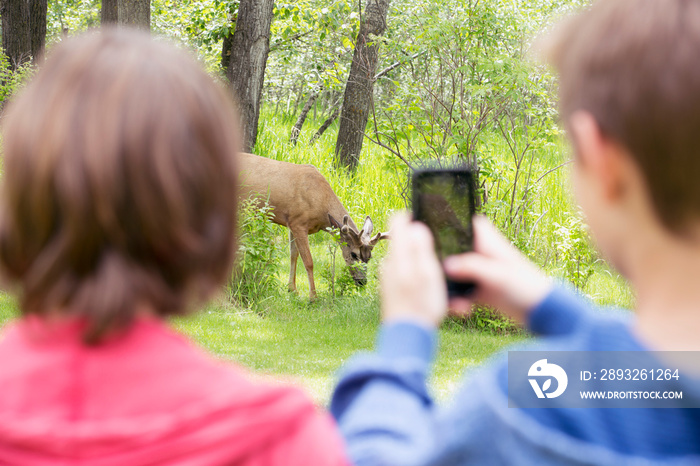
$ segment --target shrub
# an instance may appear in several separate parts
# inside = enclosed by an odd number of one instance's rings
[[[14,70],[5,54],[0,51],[0,109],[2,109],[13,94],[17,92],[31,77],[34,73],[34,67],[29,63],[25,64]]]
[[[328,244],[329,260],[321,269],[321,277],[329,284],[331,295],[334,297],[353,293],[357,288],[345,264],[340,248],[340,235],[339,230],[330,227],[325,230],[335,239]]]
[[[513,320],[498,311],[494,309],[482,306],[476,306],[470,314],[466,317],[451,317],[446,320],[446,325],[457,325],[464,328],[482,331],[497,335],[515,335],[524,333],[524,330]]]
[[[568,281],[579,290],[583,289],[591,276],[594,272],[594,265],[597,260],[597,256],[591,244],[587,229],[580,215],[570,215],[564,223],[556,225],[555,238],[554,244],[556,248],[561,266],[561,272]]]
[[[277,268],[277,259],[275,239],[276,233],[275,226],[271,221],[273,217],[273,209],[267,202],[254,198],[249,198],[242,201],[239,207],[239,242],[236,265],[228,286],[229,298],[242,306],[249,307],[263,298],[278,293],[278,284],[275,273]]]

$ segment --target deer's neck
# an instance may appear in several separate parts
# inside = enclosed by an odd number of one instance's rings
[[[329,209],[329,214],[333,216],[336,220],[342,224],[344,216],[347,215],[349,219],[348,224],[349,226],[359,232],[356,225],[351,217],[339,199],[335,195],[335,198],[330,202]]]

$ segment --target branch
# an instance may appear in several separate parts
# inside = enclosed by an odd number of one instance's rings
[[[373,80],[376,81],[380,78],[384,76],[394,69],[405,63],[409,62],[421,55],[425,54],[427,52],[426,51],[418,52],[411,56],[407,59],[403,61],[398,61],[394,63],[386,68],[382,70],[374,76]]]
[[[573,162],[572,160],[569,160],[547,171],[538,178],[533,184],[536,184],[549,174],[557,170],[562,167],[567,165]]]
[[[535,230],[537,226],[542,219],[548,212],[550,210],[545,210],[537,219],[534,224],[531,230],[526,246],[530,246],[529,245],[531,241]]]
[[[313,32],[313,29],[310,29],[310,30],[303,32],[298,33],[285,40],[278,41],[271,45],[269,51],[272,52],[282,45],[283,44],[288,42],[292,42],[301,38]]]
[[[399,152],[387,145],[383,143],[377,137],[377,140],[372,139],[372,137],[366,133],[363,135],[371,142],[378,145],[383,148],[389,151],[397,157],[402,161],[412,170],[414,170],[414,168]]]

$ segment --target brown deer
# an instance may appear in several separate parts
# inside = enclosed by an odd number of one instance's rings
[[[362,266],[370,260],[373,248],[381,240],[389,238],[386,233],[378,233],[372,238],[373,223],[369,215],[365,219],[363,228],[359,230],[323,175],[312,165],[302,165],[279,161],[242,152],[239,156],[241,193],[242,197],[256,196],[262,200],[266,200],[273,209],[273,222],[287,227],[289,231],[291,258],[289,284],[290,291],[296,291],[296,270],[297,260],[300,255],[307,272],[310,289],[310,299],[315,299],[316,293],[313,275],[313,262],[309,246],[308,235],[330,227],[339,229],[342,255],[357,286],[363,286],[366,282],[366,269]]]

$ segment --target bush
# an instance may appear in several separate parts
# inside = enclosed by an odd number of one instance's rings
[[[261,298],[276,294],[279,290],[278,284],[275,274],[277,267],[277,259],[275,239],[276,234],[274,225],[271,221],[273,217],[273,209],[267,202],[254,198],[249,198],[242,201],[239,207],[239,239],[236,265],[228,286],[229,298],[242,306],[249,307]]]
[[[588,280],[593,274],[597,256],[595,251],[591,244],[587,229],[580,215],[570,215],[564,224],[556,224],[557,228],[555,232],[555,240],[554,244],[558,254],[558,258],[561,265],[560,270],[561,274],[578,290],[583,290]]]
[[[459,318],[457,317],[448,319],[449,325],[457,324],[465,328],[486,332],[497,335],[515,335],[524,333],[523,329],[513,320],[498,311],[494,309],[482,306],[476,306],[473,310],[466,318]]]
[[[326,231],[335,239],[328,244],[329,259],[328,263],[324,264],[320,270],[321,278],[329,284],[330,289],[330,293],[333,297],[351,294],[358,289],[342,256],[340,234],[338,229],[327,227]],[[359,263],[357,266],[362,267]]]
[[[29,63],[21,66],[16,70],[13,69],[7,57],[4,53],[0,53],[0,109],[4,108],[5,105],[10,99],[34,74],[34,67]]]

